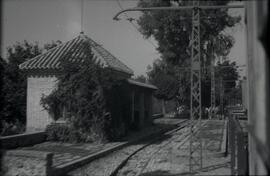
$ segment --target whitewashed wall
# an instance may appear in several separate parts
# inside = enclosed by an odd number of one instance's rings
[[[47,95],[51,93],[51,92],[55,87],[57,80],[55,76],[41,77],[34,76],[29,76],[27,80],[27,131],[43,130],[48,124],[52,122],[52,120],[49,115],[47,111],[41,106],[40,102],[42,95],[42,94]]]

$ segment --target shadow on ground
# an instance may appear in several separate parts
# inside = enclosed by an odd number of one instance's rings
[[[181,173],[175,174],[173,174],[167,171],[158,170],[156,171],[144,173],[138,176],[187,176],[194,175],[188,172]]]
[[[165,140],[173,136],[171,134],[162,134],[156,135],[158,134],[154,134],[149,136],[144,139],[134,142],[133,144],[147,144],[152,141],[154,141],[153,144],[159,144],[163,142]],[[169,131],[173,129],[178,127],[177,125],[173,124],[155,124],[154,126],[158,129],[163,129],[165,133],[165,131]],[[129,136],[122,139],[123,140],[117,140],[119,141],[117,142],[122,141],[120,142],[127,141],[136,137],[139,137],[135,135],[137,134],[135,133],[134,133]]]
[[[230,168],[230,162],[226,162],[226,163],[217,164],[204,167],[201,169],[196,171],[199,172],[209,172],[213,171],[217,169],[224,168]]]
[[[159,170],[150,172],[144,173],[138,176],[187,176],[196,175],[200,175],[200,173],[205,172],[209,172],[213,171],[217,169],[229,167],[228,168],[230,167],[230,162],[226,162],[226,163],[211,165],[203,168],[199,170],[196,170],[194,173],[186,172],[181,173],[173,174],[168,171]]]

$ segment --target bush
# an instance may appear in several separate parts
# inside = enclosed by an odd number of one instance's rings
[[[70,140],[70,131],[71,131],[69,126],[65,124],[51,123],[53,124],[48,125],[46,128],[47,140],[54,141],[61,141],[66,142]]]
[[[20,134],[25,132],[25,125],[17,120],[13,123],[9,123],[3,120],[1,122],[1,127],[0,136],[4,136],[13,135]]]
[[[88,142],[102,142],[105,140],[100,135],[101,132],[99,132],[101,128],[97,127],[89,127],[89,132],[87,133],[80,130],[76,129],[69,123],[52,123],[46,127],[47,140],[52,141],[71,142],[71,143]]]

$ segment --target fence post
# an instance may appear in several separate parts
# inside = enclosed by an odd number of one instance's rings
[[[233,117],[231,115],[229,118],[229,142],[231,157],[231,175],[235,175],[235,163],[236,165],[235,160],[236,156],[235,143],[236,139],[235,141],[235,126],[233,121]]]
[[[247,150],[246,146],[245,135],[243,131],[239,131],[237,134],[237,154],[238,152],[237,161],[237,175],[247,175],[248,171],[247,169],[248,165],[247,158]]]
[[[245,160],[244,145],[243,135],[242,132],[237,132],[237,154],[238,152],[237,161],[237,174],[240,175],[244,175],[245,171],[245,162],[244,164]]]

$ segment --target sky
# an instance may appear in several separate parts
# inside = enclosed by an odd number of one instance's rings
[[[33,43],[37,41],[40,46],[50,42],[59,40],[65,42],[70,40],[78,36],[82,28],[85,34],[101,45],[118,58],[129,67],[134,70],[135,75],[145,74],[147,66],[152,64],[154,60],[161,57],[154,47],[158,45],[154,39],[147,40],[126,20],[124,15],[121,15],[122,20],[116,22],[112,19],[115,14],[121,10],[117,0],[83,0],[83,26],[81,29],[81,0],[2,0],[2,27],[1,56],[6,59],[6,48],[16,43],[25,40]],[[238,26],[231,30],[225,30],[234,36],[236,40],[235,46],[232,49],[229,57],[236,61],[240,66],[246,63],[246,49],[245,26],[243,21]],[[119,0],[123,8],[131,8],[136,6],[138,0]],[[127,16],[138,18],[141,13],[135,12],[129,12]],[[244,11],[232,10],[233,15],[243,14]]]

